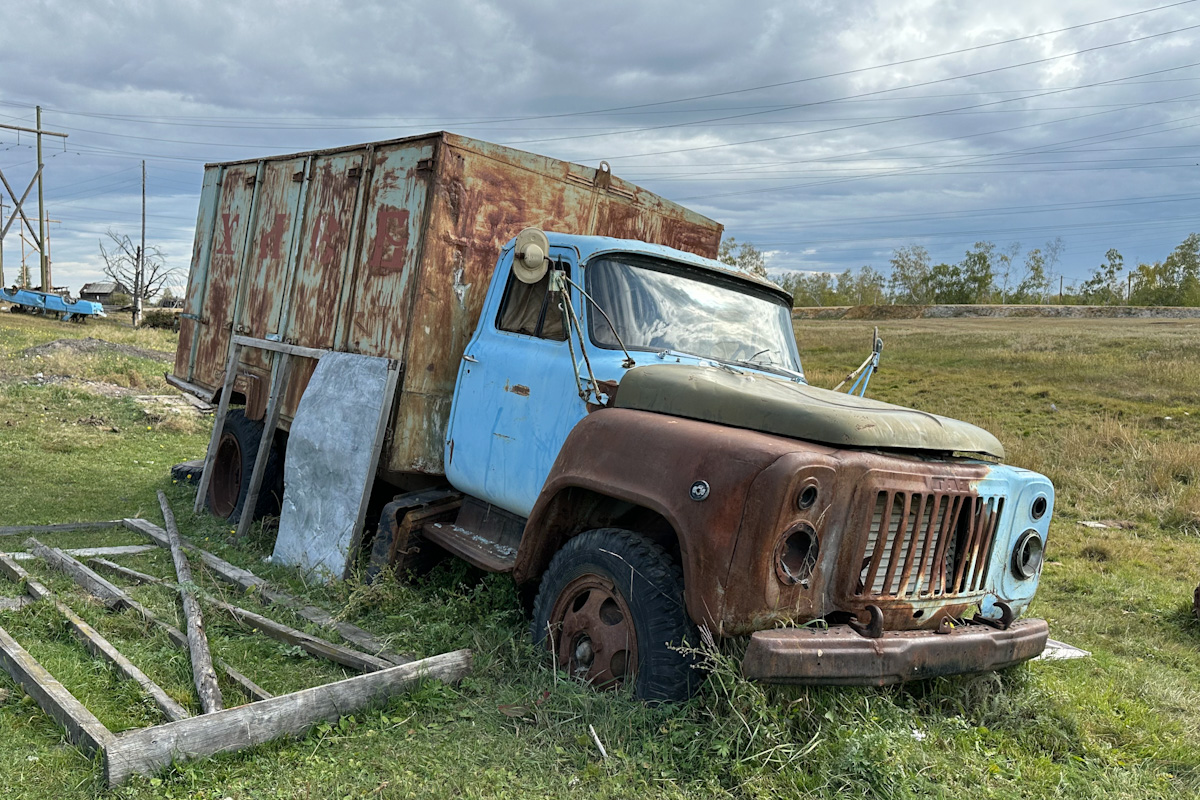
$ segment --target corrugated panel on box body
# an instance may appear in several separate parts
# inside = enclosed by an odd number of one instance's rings
[[[220,190],[219,178],[221,173],[220,168],[208,168],[204,172],[196,228],[196,233],[183,312],[180,318],[180,329],[174,373],[178,377],[190,382],[194,381],[194,360],[198,337],[201,333],[203,303],[206,290],[212,240],[214,231],[213,218],[217,210]]]
[[[206,386],[219,386],[223,378],[233,323],[240,275],[243,270],[247,231],[250,226],[250,213],[254,194],[256,171],[255,165],[235,165],[224,170],[220,180],[220,199],[214,219],[206,283],[201,313],[205,321],[197,341],[193,382]]]
[[[206,168],[205,190],[220,194],[202,198],[187,309],[203,319],[195,336],[196,369],[183,371],[193,348],[184,322],[175,376],[213,391],[220,385],[232,331],[305,345],[402,359],[403,378],[382,468],[386,472],[440,474],[445,431],[459,360],[476,324],[500,247],[524,227],[640,239],[715,258],[721,235],[720,225],[602,171],[445,133],[337,150]],[[260,355],[241,359],[239,390],[265,390],[270,360]],[[295,366],[283,413],[286,427],[315,364],[303,359]],[[251,401],[249,413],[262,414],[262,402]],[[223,178],[210,190],[213,174]]]
[[[256,225],[246,263],[246,273],[256,276],[253,281],[241,281],[237,321],[234,332],[260,338],[280,335],[283,310],[294,254],[296,221],[301,199],[307,159],[299,159],[264,163],[255,206]],[[242,359],[249,366],[269,368],[267,353],[251,350]]]

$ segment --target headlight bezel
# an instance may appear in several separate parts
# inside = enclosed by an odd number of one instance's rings
[[[1019,536],[1013,549],[1010,561],[1010,568],[1013,575],[1020,580],[1029,580],[1035,578],[1039,575],[1044,563],[1044,542],[1039,531],[1031,528],[1025,531]]]

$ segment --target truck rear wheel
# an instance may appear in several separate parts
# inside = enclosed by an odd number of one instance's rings
[[[246,418],[244,410],[239,408],[229,410],[215,456],[206,501],[211,512],[232,522],[239,522],[248,493],[254,463],[264,430],[263,423]],[[252,519],[278,514],[282,495],[280,460],[276,447],[272,446],[268,452],[266,469]]]
[[[614,689],[630,683],[638,698],[649,701],[682,701],[691,696],[700,682],[692,657],[678,651],[682,644],[696,645],[699,635],[684,606],[682,572],[665,550],[639,534],[619,529],[608,528],[589,531],[570,540],[553,558],[541,582],[530,629],[535,643],[549,648],[557,666],[597,688]]]

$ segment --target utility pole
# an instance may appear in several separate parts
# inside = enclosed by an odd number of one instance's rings
[[[3,255],[3,235],[0,235],[0,288],[2,288],[4,284]],[[0,195],[0,230],[6,230],[4,227],[4,215],[5,203],[2,195]]]
[[[134,302],[134,318],[133,323],[136,328],[141,323],[142,313],[142,302],[143,286],[145,279],[144,270],[146,198],[145,193],[146,183],[145,160],[141,164],[142,178],[141,239],[137,254],[137,261],[135,273]]]
[[[1,170],[0,180],[15,204],[13,217],[0,229],[0,240],[5,235],[18,214],[32,237],[36,238],[36,246],[40,253],[42,291],[51,291],[51,278],[49,270],[49,262],[45,249],[44,195],[42,176],[44,165],[42,150],[42,141],[44,135],[66,138],[68,134],[42,130],[41,123],[41,107],[36,106],[36,128],[32,129],[4,124],[0,124],[0,129],[4,129],[37,134],[37,172],[22,196],[18,198]],[[35,234],[22,206],[35,182],[38,188],[38,203],[39,233]]]
[[[52,267],[51,233],[48,225],[61,223],[61,220],[56,220],[46,217],[45,220],[46,227],[45,232],[45,255],[48,267]]]
[[[36,108],[37,144],[38,206],[39,226],[39,237],[41,288],[43,292],[52,292],[49,263],[45,250],[44,195],[42,173],[44,169],[42,150],[42,139],[41,108],[39,104]]]

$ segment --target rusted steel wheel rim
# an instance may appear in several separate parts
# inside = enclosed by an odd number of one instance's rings
[[[553,646],[557,663],[573,676],[600,688],[617,688],[634,675],[638,662],[636,632],[628,605],[610,580],[595,574],[586,574],[572,580],[558,596],[550,616],[551,628],[555,633]]]
[[[242,480],[242,450],[237,437],[226,431],[220,439],[214,461],[209,491],[210,509],[218,516],[228,518],[236,508],[240,496]]]

